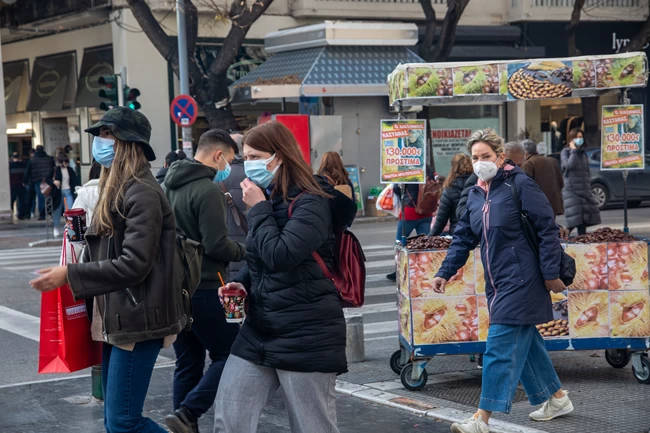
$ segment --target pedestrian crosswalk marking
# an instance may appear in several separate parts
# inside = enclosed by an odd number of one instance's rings
[[[49,247],[47,248],[19,249],[0,251],[0,269],[10,271],[25,271],[29,272],[44,268],[58,265],[60,259],[61,247]]]

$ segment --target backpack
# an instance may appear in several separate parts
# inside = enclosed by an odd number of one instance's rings
[[[514,203],[520,216],[525,238],[529,245],[538,256],[539,254],[539,240],[537,232],[529,216],[522,208],[522,204],[515,183],[514,177],[511,182],[511,192]],[[572,285],[577,272],[575,260],[562,248],[560,266],[560,278],[566,287],[568,287]]]
[[[188,319],[185,330],[190,330],[193,320],[191,299],[197,288],[201,280],[201,276],[202,258],[204,249],[202,244],[193,240],[189,239],[181,229],[177,227],[176,232],[176,246],[174,262],[174,279],[175,287],[180,288],[182,296],[182,304],[183,310]]]
[[[326,278],[332,280],[341,297],[341,304],[343,308],[355,308],[362,307],[364,303],[366,274],[365,263],[365,257],[360,243],[353,233],[346,229],[336,233],[336,245],[333,252],[334,260],[334,271],[332,272],[317,251],[312,252],[311,255],[318,264]],[[288,217],[291,218],[293,205],[302,194],[301,192],[291,203],[288,210]]]
[[[441,192],[440,190],[440,186],[436,180],[431,179],[427,179],[426,183],[419,185],[417,201],[415,208],[415,213],[422,215],[431,215],[437,211]]]

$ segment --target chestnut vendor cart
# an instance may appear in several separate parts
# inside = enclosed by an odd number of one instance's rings
[[[620,91],[622,105],[603,107],[602,169],[620,169],[627,186],[627,171],[644,167],[643,128],[629,129],[627,121],[632,117],[643,120],[643,107],[630,105],[627,96],[627,88],[647,86],[648,62],[643,52],[604,56],[593,56],[508,62],[447,63],[399,65],[388,77],[390,103],[400,112],[409,107],[463,102],[496,101],[595,96]],[[606,361],[614,368],[624,368],[631,360],[635,377],[640,383],[650,384],[650,361],[646,355],[650,345],[650,294],[648,278],[648,242],[644,240],[618,242],[613,239],[599,243],[567,243],[562,246],[576,261],[577,275],[567,292],[552,295],[554,321],[538,325],[549,351],[580,350],[606,350]],[[427,383],[426,365],[434,356],[484,353],[489,324],[484,275],[479,248],[471,254],[466,264],[448,283],[444,295],[432,291],[432,281],[446,254],[445,249],[408,249],[404,237],[396,252],[400,350],[394,353],[390,361],[391,368],[400,375],[403,386],[410,390],[421,390]],[[624,204],[625,228],[627,233],[627,204]]]

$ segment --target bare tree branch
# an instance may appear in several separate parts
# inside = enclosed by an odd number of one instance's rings
[[[422,42],[420,53],[422,58],[427,62],[434,62],[433,53],[433,41],[435,36],[436,24],[437,19],[435,10],[432,5],[430,0],[419,0],[419,1],[424,13],[426,21],[426,27],[424,39]]]
[[[177,48],[169,37],[162,28],[154,16],[145,0],[127,0],[130,9],[143,31],[160,53],[164,59],[171,63],[175,73],[178,75],[178,55]]]
[[[650,15],[642,27],[637,35],[623,48],[622,52],[643,51],[646,44],[650,43]]]
[[[236,57],[249,29],[252,25],[268,8],[273,0],[257,0],[253,3],[249,5],[246,0],[233,0],[230,10],[231,28],[221,48],[217,57],[209,69],[210,82],[208,83],[210,94],[216,94],[218,86],[222,86],[221,81],[226,79],[225,75],[228,69]]]
[[[440,35],[433,51],[433,55],[434,61],[442,62],[448,59],[455,41],[457,25],[465,9],[469,2],[469,0],[448,0],[448,7],[442,26]]]
[[[575,0],[574,5],[572,12],[570,21],[566,28],[567,32],[568,52],[569,56],[579,56],[581,53],[577,47],[576,40],[576,31],[580,21],[581,16],[581,12],[584,6],[585,0]]]

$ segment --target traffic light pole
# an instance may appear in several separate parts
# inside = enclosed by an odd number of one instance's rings
[[[178,50],[180,93],[186,95],[190,95],[188,68],[188,60],[185,18],[185,0],[176,0],[178,39]],[[187,154],[188,158],[192,158],[192,128],[185,125],[182,129],[182,145],[183,151]]]
[[[119,78],[121,82],[119,87],[118,88],[118,100],[119,106],[123,106],[125,105],[124,96],[124,89],[127,84],[127,70],[126,66],[122,66],[120,71]]]

